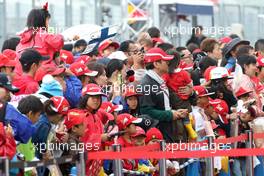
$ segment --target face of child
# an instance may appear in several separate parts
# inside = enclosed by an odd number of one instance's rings
[[[100,95],[96,95],[94,96],[90,96],[87,101],[87,105],[88,109],[96,110],[100,107],[101,103],[101,96]]]
[[[149,141],[148,144],[149,145],[155,144],[159,142],[159,140],[157,139],[153,139]]]
[[[131,124],[126,128],[126,132],[130,135],[132,135],[136,133],[136,128],[135,124],[131,123],[133,124]]]
[[[137,108],[138,104],[138,100],[136,96],[132,96],[127,98],[127,103],[129,107],[130,110],[135,110]]]
[[[30,119],[33,124],[37,122],[41,113],[42,112],[39,112],[33,113],[31,110],[28,114],[29,119]]]
[[[62,114],[59,114],[55,115],[49,118],[51,123],[55,124],[55,125],[62,121],[63,117],[63,115]]]
[[[202,96],[204,97],[199,97],[198,100],[199,104],[204,107],[208,106],[209,102],[208,96]]]
[[[256,64],[250,63],[252,64],[246,65],[245,65],[244,69],[245,67],[245,73],[250,77],[254,77],[257,71],[257,69]]]
[[[75,125],[72,129],[72,130],[76,135],[80,137],[84,136],[85,132],[85,128],[84,124],[78,124],[80,125]]]
[[[145,141],[146,137],[143,135],[139,135],[141,136],[137,136],[133,138],[135,146],[145,146]]]

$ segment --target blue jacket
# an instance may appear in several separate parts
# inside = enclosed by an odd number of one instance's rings
[[[35,131],[35,129],[32,123],[28,118],[28,117],[20,113],[15,107],[10,104],[7,104],[6,107],[5,120],[5,124],[11,123],[10,124],[13,129],[14,135],[15,140],[25,144],[27,143],[34,133]]]
[[[229,57],[227,60],[227,65],[226,63],[225,67],[227,70],[232,72],[236,64],[236,59],[232,57]]]
[[[40,118],[35,125],[36,131],[33,136],[32,138],[32,142],[33,142],[35,146],[36,156],[37,157],[40,159],[42,158],[42,153],[44,153],[46,151],[47,147],[46,145],[48,136],[52,126],[51,127],[51,123],[48,120],[46,115],[44,113],[42,114],[41,114]]]
[[[64,92],[64,96],[68,101],[71,107],[74,108],[78,106],[80,100],[82,88],[82,84],[80,80],[75,76],[69,76],[65,78],[66,84],[66,91]]]

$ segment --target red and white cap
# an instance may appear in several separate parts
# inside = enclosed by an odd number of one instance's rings
[[[194,86],[193,88],[198,97],[202,97],[211,95],[216,94],[214,92],[210,93],[209,93],[205,87],[201,86]]]
[[[245,88],[241,87],[235,92],[235,95],[237,98],[245,94],[247,94],[253,92],[252,90],[246,90]]]
[[[109,102],[103,102],[100,108],[104,110],[105,112],[109,113],[118,112],[122,110],[123,110],[123,105],[114,105],[113,103]]]
[[[74,62],[74,58],[72,52],[65,50],[60,50],[60,61],[62,61],[67,64],[72,64]]]
[[[142,118],[138,118],[134,117],[131,115],[127,113],[122,114],[118,115],[116,121],[119,128],[119,130],[123,130],[131,124],[134,123],[134,124],[138,124],[142,122]]]
[[[80,62],[76,62],[70,65],[70,69],[75,75],[76,76],[86,75],[87,76],[95,76],[99,73],[97,71],[93,71],[88,69],[88,67],[84,64]]]
[[[118,43],[113,41],[109,39],[105,40],[101,43],[100,44],[98,48],[99,53],[102,54],[104,50],[108,48],[109,46],[113,46],[116,50],[117,49],[119,48],[119,44]]]
[[[217,79],[226,78],[231,79],[234,77],[231,77],[228,71],[225,67],[215,67],[217,68],[213,68],[210,72],[210,80]]]
[[[50,107],[54,110],[54,111],[59,113],[65,115],[67,114],[69,109],[70,109],[70,106],[67,100],[62,96],[53,96],[55,97],[51,97],[50,99],[53,103],[55,105]]]
[[[226,117],[229,111],[229,108],[227,104],[224,100],[218,99],[214,99],[216,100],[211,100],[210,99],[209,104],[212,105],[215,111],[215,112],[219,114],[219,119],[220,119],[222,123],[227,124],[228,122],[227,118]]]
[[[84,113],[82,110],[72,109],[74,110],[69,110],[66,117],[65,116],[65,120],[64,123],[66,127],[68,130],[72,128],[73,126],[78,125],[83,123],[86,117],[85,111]]]
[[[136,132],[133,136],[132,134],[132,137],[143,136],[147,137],[146,136],[146,135],[145,131],[141,128],[142,127],[136,126]]]
[[[35,80],[39,82],[40,81],[42,80],[45,75],[49,74],[53,76],[59,75],[65,72],[66,70],[66,68],[61,67],[57,67],[53,64],[44,64],[40,67],[39,67],[35,75]]]
[[[103,94],[101,87],[95,84],[88,84],[84,86],[82,90],[82,94],[83,96],[86,95],[93,95],[91,96],[95,95],[98,95],[107,96],[104,92]]]
[[[87,55],[82,55],[78,58],[77,58],[75,62],[79,62],[83,64],[87,64],[91,59],[91,57]]]
[[[125,98],[133,96],[141,96],[143,95],[138,93],[133,89],[127,88],[124,93],[123,95]]]
[[[212,69],[216,68],[216,66],[209,66],[205,71],[203,75],[204,77],[207,82],[210,80],[210,73]]]
[[[169,55],[161,49],[159,48],[152,48],[148,50],[144,57],[144,62],[146,63],[150,63],[155,62],[161,60],[167,61],[172,60],[174,56],[173,55]]]
[[[154,139],[159,140],[163,140],[163,136],[159,129],[155,128],[151,128],[147,131],[146,136],[145,142],[147,143],[152,140]]]

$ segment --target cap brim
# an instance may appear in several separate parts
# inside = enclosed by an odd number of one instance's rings
[[[11,92],[14,93],[18,92],[20,90],[16,87],[11,85],[3,85],[3,87],[4,87]]]
[[[138,124],[142,122],[144,120],[142,118],[138,118],[132,121],[133,124]]]
[[[96,92],[94,93],[86,93],[86,95],[90,95],[93,96],[97,95],[106,96],[107,98],[107,95],[103,93]]]
[[[203,95],[199,95],[199,97],[203,97],[208,96],[215,94],[215,92],[210,92],[212,93],[208,93]]]
[[[88,72],[83,75],[89,76],[92,76],[93,77],[97,75],[99,73],[96,71],[90,71],[92,72]]]
[[[175,56],[168,55],[161,58],[163,59],[160,60],[168,61],[172,60],[174,57]]]
[[[109,44],[108,47],[110,46],[114,46],[116,50],[117,49],[118,49],[120,45],[116,42],[113,42]],[[106,48],[107,48],[107,47],[106,46]]]

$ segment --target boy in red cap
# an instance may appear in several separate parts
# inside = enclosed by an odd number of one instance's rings
[[[117,116],[116,122],[120,131],[124,131],[124,134],[118,138],[117,143],[121,145],[123,147],[130,147],[134,146],[132,139],[132,135],[136,134],[136,128],[135,124],[139,123],[143,120],[142,119],[133,117],[132,115],[125,113]],[[123,160],[123,168],[129,170],[133,170],[136,168],[136,164],[134,160]]]
[[[136,159],[137,166],[137,170],[141,172],[143,172],[147,175],[152,175],[156,170],[156,169],[148,159],[138,159],[137,161]],[[145,132],[142,128],[137,126],[136,129],[136,133],[133,135],[132,136],[135,146],[145,146],[145,142],[146,136]]]
[[[100,54],[104,57],[108,57],[108,56],[119,48],[119,44],[118,43],[113,41],[109,39],[104,41],[99,45],[99,46],[98,50]]]
[[[77,157],[78,155],[78,153],[83,152],[84,148],[82,148],[80,137],[83,137],[85,133],[85,127],[83,123],[85,118],[86,118],[86,114],[82,111],[80,110],[74,109],[69,111],[68,111],[67,115],[65,118],[65,119],[64,123],[67,129],[69,136],[67,143],[68,147],[67,150],[63,151],[62,157],[63,156],[67,156],[72,155],[70,156]],[[60,165],[60,169],[63,175],[69,175],[72,167],[76,165],[75,164],[74,162],[72,163],[68,163],[62,164]],[[74,149],[78,148],[76,149],[78,150],[71,150],[71,145]]]

